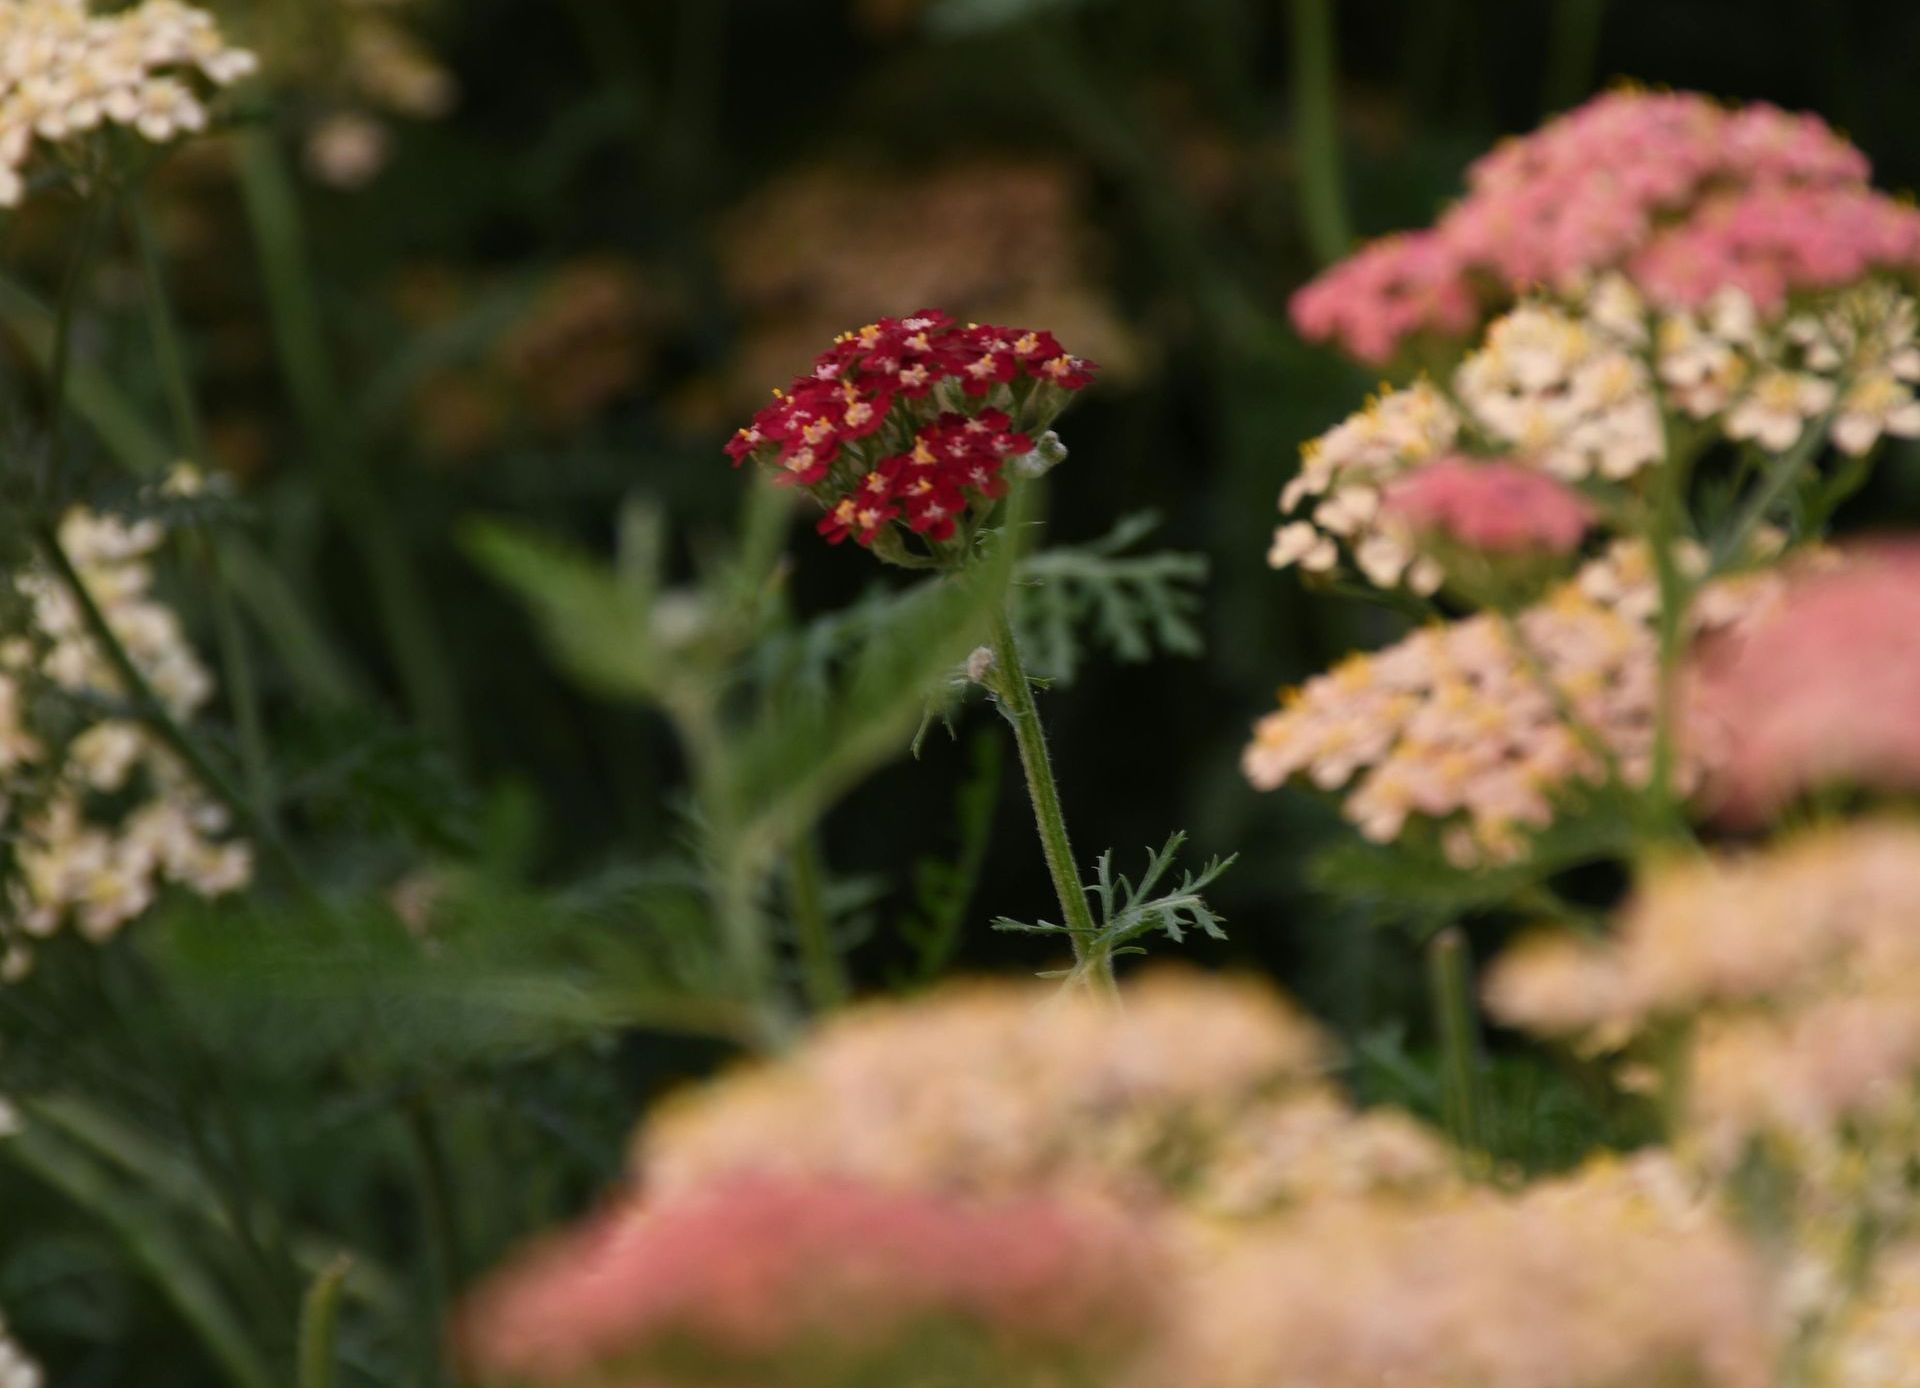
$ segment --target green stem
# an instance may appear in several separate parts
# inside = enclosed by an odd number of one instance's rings
[[[1465,937],[1457,927],[1449,927],[1434,938],[1427,952],[1429,984],[1442,1047],[1445,1122],[1458,1147],[1471,1156],[1484,1152],[1484,1146],[1479,1089],[1479,1059],[1470,963]]]
[[[205,568],[224,674],[235,718],[249,798],[258,817],[269,824],[275,823],[273,778],[257,681],[245,634],[214,536],[203,525],[198,531],[200,557]],[[156,361],[173,419],[177,445],[190,464],[203,469],[208,465],[205,436],[167,287],[162,257],[149,212],[137,195],[125,199],[126,220],[140,258]]]
[[[453,1197],[453,1177],[431,1098],[423,1092],[410,1095],[403,1102],[403,1121],[416,1164],[416,1177],[420,1193],[422,1233],[427,1248],[431,1321],[436,1324],[444,1323],[463,1272],[463,1257]]]
[[[107,214],[107,200],[98,197],[83,217],[82,226],[55,311],[48,367],[48,442],[40,491],[45,495],[60,479],[64,470],[67,441],[65,421],[72,356],[72,331],[84,285]]]
[[[828,1013],[843,1003],[848,993],[848,982],[824,904],[819,845],[810,833],[795,843],[789,852],[786,883],[789,908],[800,952],[807,995],[815,1013]]]
[[[299,1324],[297,1388],[333,1388],[339,1308],[345,1283],[352,1266],[352,1259],[343,1253],[326,1266],[313,1280],[303,1301]]]
[[[1778,455],[1715,548],[1712,569],[1716,573],[1741,562],[1756,531],[1826,442],[1834,412],[1829,411],[1807,423],[1799,439],[1785,452]]]
[[[1338,130],[1336,92],[1337,53],[1335,29],[1330,0],[1291,0],[1292,38],[1292,85],[1295,147],[1297,152],[1299,188],[1305,229],[1312,252],[1322,264],[1332,263],[1346,253],[1351,240],[1342,175]]]
[[[1078,972],[1089,974],[1104,990],[1113,988],[1111,956],[1100,946],[1098,929],[1080,881],[1041,720],[1012,628],[1004,609],[994,614],[990,637],[995,663],[993,683],[1003,713],[1014,732],[1044,854],[1073,949]]]
[[[1658,488],[1649,536],[1658,590],[1656,625],[1658,667],[1654,734],[1647,792],[1653,834],[1664,837],[1681,835],[1685,828],[1673,782],[1676,757],[1675,737],[1679,678],[1689,609],[1697,587],[1682,570],[1676,550],[1684,517],[1686,492],[1691,469],[1691,454],[1676,450],[1671,417],[1665,410],[1666,459],[1659,473]]]
[[[260,254],[275,337],[301,426],[320,468],[322,485],[349,538],[360,550],[391,655],[414,715],[437,735],[457,761],[463,749],[461,704],[435,621],[404,536],[379,493],[356,441],[346,433],[333,369],[312,284],[307,243],[293,184],[273,132],[263,128],[243,135],[240,182]]]

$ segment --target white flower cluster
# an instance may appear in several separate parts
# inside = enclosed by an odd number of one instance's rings
[[[40,1367],[9,1334],[4,1317],[0,1317],[0,1388],[43,1388],[44,1375]]]
[[[86,0],[0,0],[0,206],[16,206],[25,192],[23,173],[37,139],[58,144],[111,124],[127,127],[154,143],[204,128],[208,116],[190,81],[194,71],[216,85],[226,85],[252,73],[257,65],[252,53],[227,45],[210,13],[175,0],[149,0],[111,14],[93,15]]]
[[[1381,520],[1382,490],[1395,479],[1453,451],[1490,452],[1543,470],[1568,483],[1630,481],[1666,456],[1661,396],[1695,421],[1715,420],[1723,436],[1776,454],[1794,446],[1811,422],[1827,418],[1830,441],[1845,454],[1863,456],[1884,436],[1920,437],[1920,316],[1912,296],[1880,281],[1857,285],[1785,318],[1765,319],[1740,290],[1723,290],[1699,313],[1671,313],[1653,322],[1626,281],[1610,276],[1574,304],[1532,301],[1497,319],[1453,374],[1448,391],[1425,380],[1403,391],[1385,390],[1362,410],[1303,447],[1300,470],[1280,494],[1283,521],[1268,555],[1271,566],[1325,574],[1340,565],[1343,546],[1356,570],[1377,587],[1433,593],[1443,576],[1403,529]]]
[[[14,579],[27,604],[33,635],[11,639],[0,652],[0,824],[12,839],[14,875],[0,919],[11,942],[0,962],[0,977],[21,973],[31,963],[22,938],[49,936],[69,919],[87,939],[104,941],[150,905],[162,883],[175,883],[206,897],[237,890],[252,876],[250,846],[224,838],[228,815],[199,791],[172,753],[136,721],[100,710],[124,706],[128,694],[72,595],[54,574],[35,566]],[[164,538],[163,527],[149,519],[131,524],[76,508],[62,521],[60,539],[105,620],[143,678],[177,721],[186,721],[212,696],[212,680],[190,647],[175,612],[154,597],[148,557]],[[29,726],[29,692],[46,688],[84,725],[55,740]]]
[[[1494,613],[1424,627],[1391,648],[1353,657],[1284,696],[1282,709],[1261,719],[1243,756],[1243,771],[1258,789],[1274,789],[1297,775],[1328,791],[1356,782],[1343,807],[1367,839],[1394,841],[1414,816],[1445,825],[1441,844],[1460,865],[1510,858],[1524,849],[1525,834],[1551,822],[1555,797],[1579,783],[1599,784],[1615,773],[1627,784],[1643,784],[1650,770],[1657,692],[1657,642],[1650,622],[1658,598],[1644,547],[1624,541],[1510,623]],[[1716,625],[1744,616],[1777,592],[1777,581],[1762,575],[1710,586],[1695,607],[1695,622]],[[1681,562],[1697,570],[1703,557],[1688,550]]]
[[[1655,332],[1661,381],[1674,402],[1696,420],[1723,414],[1722,430],[1731,440],[1750,440],[1769,452],[1782,452],[1799,441],[1809,423],[1831,413],[1829,436],[1834,446],[1850,456],[1863,456],[1885,435],[1920,438],[1920,405],[1913,386],[1920,381],[1920,327],[1913,298],[1887,284],[1869,281],[1775,324],[1763,321],[1743,293],[1724,289],[1698,314],[1672,314],[1663,319]]]

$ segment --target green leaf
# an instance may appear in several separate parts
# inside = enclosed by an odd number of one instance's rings
[[[279,1388],[279,1380],[211,1272],[205,1267],[160,1210],[114,1180],[82,1150],[40,1125],[30,1123],[19,1133],[0,1143],[0,1153],[63,1195],[117,1234],[130,1254],[192,1328],[235,1388]]]
[[[1029,557],[1017,568],[1012,621],[1033,672],[1063,684],[1071,682],[1087,649],[1102,648],[1124,663],[1143,663],[1161,653],[1191,657],[1200,655],[1205,647],[1197,619],[1208,566],[1205,556],[1183,552],[1129,553],[1158,523],[1154,513],[1139,513],[1122,519],[1106,536],[1085,545],[1051,549]]]

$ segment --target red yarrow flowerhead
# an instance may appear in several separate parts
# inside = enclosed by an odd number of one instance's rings
[[[1765,103],[1726,108],[1699,94],[1626,90],[1607,93],[1523,136],[1505,141],[1471,167],[1467,193],[1431,227],[1383,238],[1359,250],[1298,291],[1290,305],[1295,326],[1307,338],[1334,342],[1369,363],[1385,363],[1413,338],[1463,338],[1488,314],[1535,286],[1573,294],[1603,273],[1619,270],[1659,309],[1695,309],[1723,288],[1740,288],[1765,312],[1781,307],[1790,293],[1839,288],[1877,270],[1907,273],[1920,269],[1920,212],[1871,188],[1866,156],[1815,116],[1791,114]]]
[[[1691,755],[1707,769],[1702,796],[1716,816],[1735,825],[1757,825],[1804,793],[1832,785],[1893,792],[1920,792],[1920,542],[1906,541],[1857,549],[1834,568],[1805,572],[1792,583],[1778,605],[1752,625],[1729,632],[1697,650],[1686,673],[1686,725]]]
[[[834,1388],[850,1382],[936,1381],[1039,1388],[1086,1382],[1141,1349],[1155,1325],[1159,1255],[1144,1227],[1113,1213],[1037,1201],[976,1205],[838,1181],[738,1177],[660,1204],[628,1203],[535,1247],[471,1297],[454,1328],[456,1348],[479,1382],[517,1385],[629,1384],[657,1388],[752,1382],[758,1388]]]
[[[1382,510],[1419,536],[1437,538],[1489,555],[1568,555],[1578,548],[1595,515],[1585,497],[1547,473],[1516,463],[1452,456],[1430,463],[1394,481],[1382,496]]]
[[[1095,376],[1094,365],[1067,352],[1050,332],[977,324],[961,325],[935,309],[904,318],[883,320],[842,336],[816,360],[813,371],[779,392],[725,447],[736,466],[750,458],[765,466],[776,483],[803,487],[824,508],[818,531],[832,544],[849,539],[890,556],[904,554],[905,533],[916,535],[932,558],[946,559],[1007,489],[1006,464],[1031,452],[1040,433]]]

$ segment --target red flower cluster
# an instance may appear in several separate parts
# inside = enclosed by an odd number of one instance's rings
[[[736,465],[750,457],[769,465],[777,482],[805,487],[828,511],[817,528],[834,544],[850,536],[868,547],[897,521],[935,545],[950,539],[971,507],[984,507],[1004,494],[1003,464],[1033,448],[1033,438],[1093,376],[1094,365],[1066,352],[1051,333],[986,325],[959,325],[943,312],[928,310],[904,319],[884,319],[841,337],[817,359],[812,373],[793,382],[731,439],[726,450]]]

